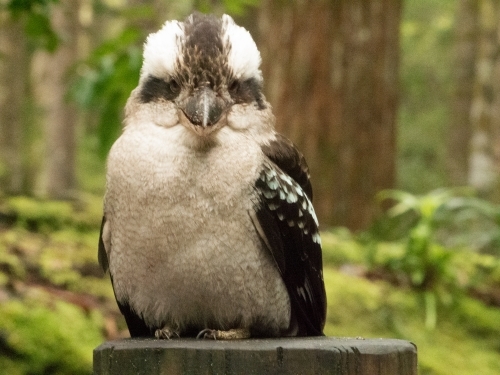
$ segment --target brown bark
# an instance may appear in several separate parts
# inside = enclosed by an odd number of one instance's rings
[[[23,112],[26,102],[26,94],[28,86],[27,78],[28,64],[28,53],[23,29],[21,23],[11,19],[4,13],[1,18],[0,37],[0,163],[0,174],[1,190],[11,194],[19,194],[24,192],[25,182],[25,177],[23,165]]]
[[[401,0],[351,1],[334,1],[273,2],[269,0],[263,2],[260,12],[258,38],[263,60],[263,72],[266,82],[266,92],[276,114],[278,130],[291,138],[304,153],[310,165],[315,193],[316,210],[323,224],[344,225],[352,229],[367,228],[375,213],[374,195],[377,191],[393,186],[395,179],[395,130],[398,99],[399,28],[401,10]]]
[[[455,86],[452,103],[451,123],[448,130],[447,148],[447,167],[451,182],[456,185],[466,185],[469,166],[470,143],[472,132],[472,128],[470,112],[472,103],[476,61],[478,51],[479,31],[479,0],[461,0],[458,9],[455,26],[455,63],[453,71]]]
[[[476,188],[483,197],[496,200],[500,200],[499,174],[500,170],[500,154],[499,149],[500,135],[498,130],[500,126],[500,63],[499,55],[500,45],[499,33],[500,29],[498,20],[500,15],[500,4],[495,0],[481,0],[480,5],[480,35],[476,65],[474,89],[470,112],[472,127],[472,136],[470,150],[468,181],[470,185]]]
[[[46,150],[45,161],[44,192],[51,198],[68,198],[75,186],[75,151],[76,147],[75,132],[77,117],[76,108],[67,100],[67,87],[69,70],[75,62],[77,57],[78,5],[75,1],[64,0],[53,8],[51,20],[54,29],[61,39],[61,43],[54,53],[40,51],[36,53],[33,72],[38,102],[42,110],[45,132]]]

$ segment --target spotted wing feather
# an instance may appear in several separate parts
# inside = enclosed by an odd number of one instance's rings
[[[275,260],[290,296],[292,311],[292,319],[289,332],[298,336],[313,336],[322,335],[326,316],[326,296],[322,272],[322,252],[317,219],[311,201],[312,191],[305,162],[302,156],[295,148],[291,142],[280,136],[274,142],[262,150],[271,157],[264,164],[256,185],[260,198],[256,213],[258,231]],[[282,149],[278,154],[268,150]]]
[[[293,143],[293,142],[277,132],[274,140],[262,146],[262,150],[267,157],[282,170],[296,181],[312,202],[313,194],[310,178],[309,168],[304,157]]]

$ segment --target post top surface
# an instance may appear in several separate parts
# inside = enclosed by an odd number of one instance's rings
[[[146,339],[125,339],[106,342],[94,350],[94,375],[148,375],[181,374],[212,375],[216,374],[237,375],[319,375],[417,375],[417,350],[414,344],[406,340],[320,337],[256,339],[225,341],[200,340],[184,338],[168,340]]]
[[[146,339],[123,339],[111,341],[104,343],[95,349],[97,351],[111,349],[115,350],[174,349],[190,349],[201,350],[206,349],[217,350],[262,351],[274,351],[278,348],[290,350],[332,350],[350,348],[356,348],[359,352],[369,354],[380,354],[396,350],[401,351],[411,351],[416,352],[416,346],[409,341],[397,339],[387,339],[383,338],[377,339],[321,337],[307,337],[303,338],[284,338],[262,339],[230,340],[200,340],[189,338],[184,338],[168,340]]]

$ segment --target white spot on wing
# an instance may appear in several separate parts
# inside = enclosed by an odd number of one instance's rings
[[[270,179],[276,176],[276,174],[274,170],[269,168],[265,170],[265,175]]]
[[[268,205],[269,209],[273,211],[279,208],[279,205],[278,204],[270,203]]]
[[[292,180],[288,175],[281,173],[280,176],[281,179],[285,181],[288,185],[293,185],[294,182]]]
[[[304,299],[302,300],[307,300],[307,298],[303,287],[297,287],[297,293],[300,294],[298,295]]]
[[[309,213],[313,218],[317,226],[318,224],[319,226],[318,220],[313,207],[309,200],[308,201],[308,211]]]
[[[262,192],[264,193],[263,194],[265,198],[270,199],[274,198],[277,194],[278,193],[274,190],[266,190]]]
[[[317,244],[321,245],[321,239],[319,233],[318,234],[317,232],[313,234],[312,237],[313,242],[317,243]]]
[[[293,192],[289,192],[289,194],[288,194],[286,199],[287,203],[293,203],[297,202],[298,199],[296,194]]]
[[[285,200],[286,199],[286,195],[285,191],[281,190],[279,190],[279,196],[281,200]]]
[[[278,181],[274,178],[274,179],[268,181],[267,183],[270,189],[275,190],[279,187]]]

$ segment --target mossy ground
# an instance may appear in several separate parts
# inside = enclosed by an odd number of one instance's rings
[[[97,264],[97,247],[100,219],[100,200],[87,197],[75,203],[43,202],[22,198],[0,201],[0,212],[4,215],[0,225],[0,366],[7,374],[87,374],[91,372],[92,350],[105,340],[126,336],[126,328],[116,306],[108,276],[104,275]],[[500,361],[500,308],[486,305],[466,292],[439,301],[436,329],[425,329],[425,311],[422,294],[413,290],[407,285],[395,283],[391,278],[370,277],[370,268],[402,250],[398,244],[376,244],[376,250],[359,242],[344,230],[323,233],[325,270],[324,274],[328,297],[328,315],[325,333],[330,336],[402,338],[414,342],[418,348],[420,374],[470,374],[497,375]],[[500,276],[497,258],[464,251],[453,260],[464,284],[473,284],[477,290],[487,290],[498,283]]]
[[[471,375],[475,374],[494,375],[499,374],[500,352],[500,309],[486,306],[481,302],[465,296],[439,311],[438,322],[435,330],[426,330],[424,322],[425,313],[421,296],[410,290],[401,289],[382,281],[370,281],[362,277],[350,275],[328,266],[324,272],[328,298],[328,317],[325,333],[330,336],[341,336],[373,338],[378,337],[407,339],[417,345],[420,374],[446,375],[450,374]]]

